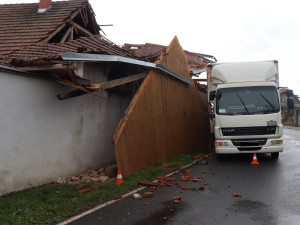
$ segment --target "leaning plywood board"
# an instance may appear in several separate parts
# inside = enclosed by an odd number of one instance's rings
[[[204,151],[208,149],[209,131],[209,121],[204,102],[198,91],[194,85],[186,85],[173,78],[152,69],[145,79],[137,93],[134,97],[118,127],[114,136],[114,142],[118,166],[124,175],[149,167],[159,162],[175,156],[179,154],[190,153],[202,150]],[[176,37],[175,37],[166,51],[161,53],[159,63],[179,74],[190,79],[189,71],[186,57]]]

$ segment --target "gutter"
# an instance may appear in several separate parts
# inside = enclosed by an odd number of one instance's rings
[[[36,73],[28,72],[24,70],[17,69],[12,67],[1,65],[0,66],[0,70],[4,70],[7,71],[20,73],[30,75],[34,75],[34,76],[38,75]]]
[[[49,80],[54,80],[52,76],[46,74],[42,74],[38,72],[33,72],[19,69],[12,67],[1,65],[0,66],[0,71],[6,71],[15,75],[21,76],[28,77],[36,79]]]
[[[120,56],[108,55],[93,54],[79,53],[64,52],[63,54],[62,52],[62,59],[66,61],[82,61],[103,62],[119,62],[137,65],[154,69],[156,69],[165,73],[177,79],[186,84],[191,85],[193,84],[193,82],[177,73],[160,64],[157,64],[143,61],[129,58]]]

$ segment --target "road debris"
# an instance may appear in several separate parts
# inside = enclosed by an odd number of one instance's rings
[[[134,193],[133,196],[135,199],[140,199],[138,200],[142,199],[141,195],[137,193]]]
[[[190,186],[184,186],[186,187],[182,187],[182,190],[190,190]]]
[[[232,195],[235,197],[242,197],[242,194],[238,193],[233,193]]]
[[[144,197],[147,198],[152,198],[154,195],[154,193],[152,192],[144,192]]]
[[[197,162],[196,160],[196,165],[207,165],[208,163],[208,161],[206,160],[198,160]]]
[[[174,200],[181,200],[181,196],[174,196]]]
[[[156,186],[157,184],[155,182],[146,180],[145,181],[141,181],[140,180],[139,185],[148,186]]]
[[[122,198],[123,196],[123,194],[122,194],[118,196],[117,195],[114,199],[113,197],[113,200],[118,200]]]
[[[204,190],[205,188],[205,186],[203,185],[199,187],[199,190]]]
[[[209,158],[209,156],[202,153],[199,154],[195,156],[194,155],[194,159],[205,158]]]

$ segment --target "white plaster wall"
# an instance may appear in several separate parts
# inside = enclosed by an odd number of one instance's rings
[[[63,92],[70,89],[54,82],[20,76],[0,71],[0,91],[1,95],[0,110],[0,195],[9,192],[54,181],[60,176],[65,177],[78,174],[90,167],[96,169],[114,162],[115,158],[114,148],[111,140],[115,130],[129,103],[130,99],[116,94],[108,94],[104,91],[99,94],[108,98],[103,100],[90,95],[83,96],[61,101],[56,98],[56,94]],[[105,71],[100,65],[84,65],[84,77],[91,77],[96,80],[105,80]]]

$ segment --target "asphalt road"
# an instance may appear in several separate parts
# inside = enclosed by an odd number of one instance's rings
[[[239,155],[227,157],[221,160],[214,158],[208,160],[208,165],[202,165],[196,164],[188,168],[191,176],[204,178],[200,183],[185,181],[180,181],[181,172],[174,176],[177,182],[184,186],[190,185],[190,190],[183,190],[177,186],[169,187],[158,187],[153,198],[145,198],[138,200],[130,196],[75,221],[69,224],[76,225],[110,224],[117,225],[121,224],[144,225],[152,225],[167,224],[178,225],[186,224],[231,225],[235,224],[252,225],[261,224],[270,225],[274,224],[283,225],[295,225],[300,223],[300,130],[284,129],[284,152],[279,155],[279,159],[274,161],[269,154],[258,155],[259,165],[251,165],[252,155]],[[172,201],[175,195],[180,195],[181,199],[176,205]],[[205,183],[208,183],[203,190],[199,190],[199,187]],[[243,197],[234,197],[232,193],[239,193]],[[144,189],[141,194],[148,190]]]

